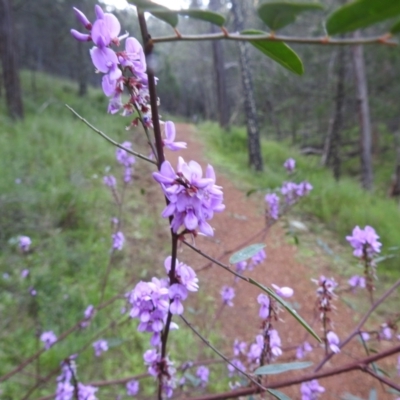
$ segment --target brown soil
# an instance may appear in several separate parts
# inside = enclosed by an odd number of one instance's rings
[[[326,260],[308,259],[304,262],[299,262],[298,249],[294,244],[289,244],[282,226],[276,225],[270,229],[265,239],[267,260],[246,275],[266,285],[290,286],[296,291],[291,301],[301,303],[299,312],[305,320],[312,324],[318,334],[322,334],[315,312],[316,298],[316,285],[310,280],[322,274],[343,281],[340,276],[335,275],[326,265]],[[210,255],[224,262],[228,261],[229,255],[221,256],[224,252],[242,247],[244,242],[265,226],[262,196],[251,200],[232,183],[228,177],[222,175],[216,170],[217,184],[223,186],[226,209],[223,213],[216,215],[212,222],[215,232],[214,238],[196,237],[196,246]],[[227,344],[223,350],[228,356],[232,355],[232,342],[237,338],[251,343],[259,332],[260,322],[258,315],[259,306],[256,300],[260,290],[255,286],[240,282],[235,286],[236,294],[233,308],[227,307],[218,315],[217,326],[221,336],[221,343]],[[367,374],[360,372],[352,372],[319,381],[326,389],[321,399],[338,399],[347,392],[365,399],[369,397],[370,388],[377,388],[379,399],[390,399],[394,397],[381,389],[381,385]],[[200,285],[212,294],[215,300],[215,309],[219,309],[221,286],[233,284],[233,276],[216,265],[210,266],[205,259],[183,246],[178,257],[199,271]],[[203,144],[197,139],[195,127],[185,124],[177,124],[177,140],[185,140],[188,144],[188,149],[177,154],[168,152],[167,157],[175,167],[178,155],[182,156],[186,161],[195,160],[201,163],[205,170],[207,163],[203,150]],[[306,335],[304,329],[287,313],[280,313],[281,320],[274,325],[280,333],[284,348],[295,347],[306,339],[315,346],[317,341]],[[345,338],[352,330],[361,316],[337,300],[335,304],[337,308],[333,313],[334,329],[341,339]],[[325,365],[324,370],[353,362],[355,356],[366,356],[357,340],[353,340],[342,352]],[[301,399],[299,385],[281,390],[294,399]],[[295,360],[295,350],[287,350],[276,362],[286,362]],[[306,359],[317,363],[323,356],[324,350],[320,348],[313,351],[312,355]],[[272,377],[271,382],[280,380],[297,375],[289,374]],[[314,264],[322,264],[317,274]],[[253,244],[265,238],[259,237],[254,239]]]

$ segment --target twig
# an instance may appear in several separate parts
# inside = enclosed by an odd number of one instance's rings
[[[196,35],[167,36],[152,38],[152,44],[160,43],[182,41],[194,41],[217,40],[223,39],[237,41],[261,41],[280,42],[306,44],[327,45],[352,45],[383,44],[393,46],[399,45],[396,41],[392,41],[385,35],[363,38],[359,38],[333,39],[329,36],[313,37],[305,37],[301,38],[288,36],[272,35],[270,33],[249,35],[251,34],[245,34],[222,32],[224,33],[215,33]]]
[[[153,164],[158,164],[153,160],[152,160],[146,156],[127,148],[118,143],[109,137],[104,133],[95,127],[91,124],[84,118],[81,116],[72,108],[69,105],[65,104],[66,107],[79,119],[95,132],[97,133],[109,142],[115,146],[121,149],[126,151],[128,153]]]
[[[185,323],[202,341],[205,344],[210,348],[217,354],[227,363],[233,367],[234,369],[247,378],[252,382],[258,386],[258,388],[264,391],[268,389],[265,388],[248,374],[243,371],[235,365],[217,349],[205,338],[192,326],[192,324],[187,321],[183,315],[180,315],[181,318]]]

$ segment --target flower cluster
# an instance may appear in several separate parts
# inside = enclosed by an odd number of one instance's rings
[[[85,309],[84,314],[84,320],[80,323],[81,328],[86,328],[88,325],[89,327],[90,322],[94,315],[95,311],[94,306],[92,305],[90,305]]]
[[[352,236],[347,236],[346,239],[354,249],[353,253],[355,257],[359,258],[372,259],[375,255],[379,253],[381,248],[382,244],[378,241],[379,237],[373,227],[367,226],[363,229],[359,228],[359,226],[357,226],[353,229]]]
[[[176,386],[176,370],[173,366],[173,363],[167,358],[162,359],[160,354],[154,349],[150,349],[145,352],[143,356],[145,364],[148,366],[148,373],[154,377],[162,379],[162,387],[164,391],[168,398],[172,397],[173,391]]]
[[[71,28],[71,34],[76,40],[85,42],[92,41],[95,45],[90,51],[90,55],[94,65],[99,72],[103,73],[102,84],[103,91],[107,97],[111,97],[109,104],[108,111],[113,114],[124,108],[124,115],[130,115],[136,109],[144,114],[144,120],[148,120],[148,125],[151,125],[151,118],[149,117],[148,94],[145,57],[141,44],[134,38],[127,35],[119,36],[121,29],[120,23],[114,15],[109,13],[105,13],[100,6],[95,6],[96,21],[92,24],[80,10],[74,8],[75,14],[78,20],[90,33],[84,34]],[[125,85],[127,87],[130,95],[129,101],[123,105],[121,96]],[[116,52],[109,46],[119,46],[122,39],[125,39],[125,50]],[[124,77],[122,72],[126,70],[130,73],[130,77]]]
[[[279,206],[280,198],[274,193],[270,194],[265,195],[265,200],[268,206],[268,215],[271,219],[276,220],[278,220],[279,216]]]
[[[71,400],[75,399],[80,400],[98,400],[95,394],[98,390],[98,388],[89,385],[85,385],[79,382],[76,387],[71,383],[71,379],[74,382],[76,379],[76,366],[75,361],[76,355],[68,358],[61,363],[61,374],[57,378],[57,385],[55,397],[55,400]]]
[[[284,182],[281,188],[281,193],[284,197],[287,205],[292,205],[297,202],[299,198],[303,197],[309,194],[313,187],[308,181],[304,181],[298,184],[291,182]]]
[[[214,213],[223,211],[225,207],[223,203],[223,193],[220,186],[215,185],[216,179],[213,167],[208,165],[205,178],[203,178],[203,172],[201,166],[195,161],[186,162],[180,156],[176,173],[168,161],[164,161],[159,172],[154,172],[153,177],[160,184],[169,203],[162,213],[163,218],[172,217],[171,227],[174,233],[191,233],[196,234],[198,230],[208,236],[213,236],[214,233],[212,228],[207,221],[213,218]]]
[[[176,260],[175,276],[174,279],[176,283],[170,285],[167,279],[160,280],[153,277],[151,282],[139,282],[132,291],[127,294],[126,296],[131,307],[130,314],[131,318],[138,318],[140,322],[138,327],[138,331],[143,332],[149,332],[153,334],[150,341],[151,345],[156,346],[160,344],[161,338],[161,333],[165,325],[168,313],[179,315],[183,313],[184,309],[182,302],[186,299],[190,291],[194,292],[198,290],[198,279],[193,269],[185,264]],[[171,257],[169,256],[164,263],[167,273],[169,273],[171,268]],[[177,328],[177,324],[172,324],[171,328]]]
[[[136,160],[134,156],[129,153],[125,150],[120,148],[117,148],[115,154],[117,162],[123,166],[124,168],[124,175],[123,179],[125,183],[127,183],[131,182],[133,175],[133,165],[135,164]],[[132,143],[128,141],[122,142],[122,146],[127,149],[132,150]]]

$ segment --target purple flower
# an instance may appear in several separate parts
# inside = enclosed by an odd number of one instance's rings
[[[282,297],[287,298],[291,297],[294,293],[293,289],[289,287],[280,287],[274,284],[270,285],[272,286],[277,294]]]
[[[95,352],[95,356],[98,357],[104,352],[108,350],[108,343],[106,340],[102,339],[100,339],[92,344],[93,347]]]
[[[269,297],[263,294],[259,294],[257,298],[257,301],[261,306],[259,313],[259,315],[263,320],[268,318],[270,313],[270,309],[269,311],[270,305],[270,301]]]
[[[370,338],[370,336],[368,332],[361,332],[361,336],[364,341],[368,341]]]
[[[176,173],[168,161],[163,162],[160,171],[153,173],[153,177],[161,186],[170,203],[162,212],[162,216],[166,218],[173,216],[171,227],[176,234],[183,227],[183,232],[191,232],[196,233],[197,229],[206,236],[213,236],[213,230],[206,220],[211,220],[215,212],[220,212],[226,207],[222,204],[223,198],[223,194],[221,188],[215,185],[215,175],[213,167],[208,165],[204,179],[201,166],[195,161],[186,162],[179,156],[177,171]]]
[[[283,165],[286,170],[290,173],[294,171],[295,169],[296,161],[292,158],[290,158],[286,160]]]
[[[189,266],[181,262],[176,259],[175,273],[175,277],[179,283],[185,286],[187,290],[193,292],[198,291],[199,286],[198,285],[198,279],[196,274],[194,270]],[[171,263],[172,257],[168,256],[165,260],[164,265],[167,273],[169,273],[171,268]]]
[[[207,382],[208,384],[209,376],[209,370],[207,367],[203,366],[199,366],[196,372],[196,376],[200,379],[201,382],[201,386],[206,386]]]
[[[223,304],[227,305],[231,307],[233,306],[233,302],[232,301],[235,296],[235,291],[233,287],[225,286],[223,286],[220,293],[222,298]]]
[[[307,382],[302,383],[300,391],[301,391],[301,396],[302,394],[301,400],[316,400],[319,396],[319,394],[325,392],[325,388],[319,385],[318,381],[315,378],[314,380]]]
[[[379,337],[382,339],[391,340],[392,338],[392,333],[391,329],[388,325],[388,324],[385,323],[381,325],[381,332],[379,333]]]
[[[69,381],[64,381],[66,382],[58,382],[57,385],[55,397],[55,400],[72,400],[74,395],[75,388],[74,387]]]
[[[240,355],[241,354],[245,354],[247,346],[247,343],[243,341],[241,343],[240,341],[236,339],[234,342],[233,348],[233,352],[236,357]]]
[[[47,351],[57,340],[57,338],[53,331],[46,331],[41,334],[40,339],[44,344],[44,347]]]
[[[262,335],[257,335],[256,338],[256,342],[252,344],[251,343],[250,349],[247,355],[249,363],[255,362],[258,362],[258,360],[262,353],[262,351],[264,347],[264,339]]]
[[[236,270],[236,272],[241,273],[246,270],[247,262],[248,261],[242,261],[240,262],[235,264]]]
[[[126,167],[124,171],[124,177],[123,179],[125,183],[128,183],[132,181],[133,173],[133,168],[127,167]]]
[[[105,185],[111,188],[115,188],[117,183],[116,178],[114,176],[110,175],[103,177],[103,181]]]
[[[151,350],[148,350],[144,353],[143,358],[145,363],[148,367],[148,373],[153,376],[157,378],[159,371],[159,364],[161,361],[161,355],[157,353],[158,352],[154,349],[149,349]]]
[[[125,240],[124,234],[120,231],[116,232],[117,233],[112,234],[113,246],[112,244],[113,249],[118,250],[122,250]]]
[[[21,251],[25,253],[28,252],[31,244],[31,239],[27,236],[20,236],[19,239],[19,247]]]
[[[81,384],[83,383],[78,383],[78,400],[97,400],[97,398],[95,395],[95,394],[98,390],[98,388],[91,386],[88,385],[88,386]]]
[[[180,284],[173,284],[169,289],[169,296],[172,301],[170,305],[170,312],[175,315],[179,315],[183,314],[184,308],[181,302],[182,301],[186,299],[188,295],[188,291],[184,285]]]
[[[93,305],[89,305],[84,312],[84,318],[87,320],[91,319],[93,317],[94,313],[94,307]]]
[[[131,167],[136,161],[134,156],[129,154],[126,150],[119,148],[117,148],[115,153],[117,162],[126,167]],[[122,146],[130,150],[132,150],[132,143],[128,141],[122,142]]]
[[[308,342],[304,342],[303,344],[299,346],[296,350],[296,358],[299,359],[303,359],[306,354],[307,353],[312,351],[313,349],[311,345]]]
[[[230,362],[237,368],[234,368],[231,364],[227,364],[227,367],[229,372],[229,376],[231,377],[235,374],[238,373],[237,369],[238,369],[243,372],[247,371],[246,370],[246,368],[243,364],[239,359],[234,359]]]
[[[348,281],[349,285],[354,289],[358,287],[363,288],[367,287],[366,286],[366,284],[365,277],[357,275],[353,275]]]
[[[25,269],[21,271],[21,276],[24,280],[27,276],[28,278],[29,273],[30,273],[29,269]]]
[[[346,239],[354,249],[353,253],[356,257],[360,258],[364,257],[364,253],[367,257],[371,258],[375,255],[380,252],[380,247],[383,245],[378,241],[379,237],[373,228],[367,225],[364,229],[360,229],[358,225],[353,229],[352,236],[347,236]]]
[[[338,353],[340,352],[340,348],[338,346],[340,342],[339,338],[338,337],[333,331],[329,331],[326,338],[329,346],[332,352],[334,353]]]
[[[281,345],[281,340],[277,331],[278,330],[272,329],[269,332],[269,343],[272,355],[274,355],[276,357],[280,356],[282,354]]]
[[[139,390],[139,381],[135,380],[130,380],[126,385],[127,395],[130,396],[135,396],[138,394]]]
[[[183,142],[175,142],[175,140],[176,132],[174,123],[171,121],[166,121],[164,127],[165,135],[165,139],[163,140],[164,146],[173,151],[176,151],[187,148],[187,143]]]
[[[269,217],[274,220],[278,220],[279,216],[279,206],[280,198],[274,193],[270,194],[265,195],[265,200],[268,206],[268,212]]]
[[[307,181],[303,181],[297,185],[296,192],[297,196],[299,197],[303,197],[309,194],[309,193],[313,188],[313,186]]]
[[[249,270],[251,270],[256,266],[262,263],[266,258],[266,253],[264,249],[261,249],[260,251],[251,257],[251,262],[249,266]]]

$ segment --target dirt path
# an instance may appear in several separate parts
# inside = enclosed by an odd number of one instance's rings
[[[298,261],[296,246],[287,243],[283,229],[279,226],[274,226],[268,233],[265,241],[266,245],[267,259],[252,271],[245,274],[267,285],[276,284],[280,286],[290,286],[296,291],[292,301],[300,303],[299,313],[310,323],[315,319],[315,295],[316,285],[311,282],[311,278],[318,278],[310,267]],[[255,233],[261,230],[264,225],[263,209],[265,205],[258,201],[250,200],[216,169],[217,184],[223,186],[226,209],[223,213],[216,215],[212,222],[215,232],[214,238],[197,237],[196,245],[207,253],[217,258],[225,251],[234,249]],[[237,338],[251,343],[259,332],[260,320],[258,316],[259,306],[256,299],[260,291],[254,286],[239,282],[235,287],[234,308],[226,307],[218,318],[217,323],[226,345],[224,353],[231,356],[233,340]],[[367,375],[360,372],[353,372],[327,379],[321,379],[319,383],[327,389],[321,399],[338,399],[347,392],[368,399],[370,390],[373,386],[378,389],[380,399],[390,399],[394,397],[380,390],[380,385]],[[223,285],[233,286],[233,276],[217,266],[203,268],[208,264],[206,260],[184,247],[178,257],[196,269],[204,268],[199,274],[201,287],[207,286],[216,302],[220,304],[220,290]],[[207,164],[202,145],[193,126],[185,124],[177,124],[177,140],[188,142],[188,149],[177,154],[168,152],[167,157],[175,167],[178,154],[182,156],[186,161],[195,160],[202,164],[204,171]],[[306,338],[303,328],[287,313],[281,313],[281,320],[275,326],[280,333],[284,348],[289,348],[297,345]],[[336,300],[337,309],[332,317],[335,322],[334,329],[341,339],[347,336],[360,316]],[[352,357],[363,354],[360,345],[356,342],[347,346],[342,353],[334,357],[324,368],[329,368],[354,361]],[[278,358],[278,362],[295,361],[295,351],[291,349]],[[301,399],[299,386],[283,390],[293,399]],[[307,360],[316,362],[322,357],[323,349],[315,349]],[[336,278],[328,269],[319,273]],[[322,335],[318,322],[313,327]],[[313,344],[317,342],[308,336],[307,340]],[[275,376],[272,380],[281,380],[282,376]],[[226,262],[230,256],[225,256],[221,260]],[[253,243],[259,242],[261,238],[256,238]]]

